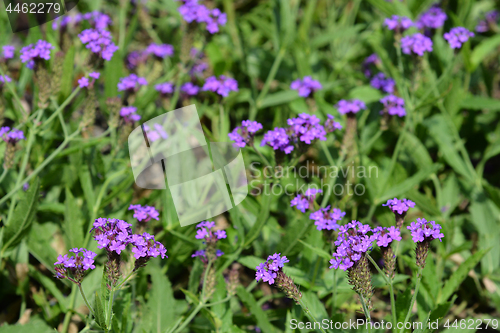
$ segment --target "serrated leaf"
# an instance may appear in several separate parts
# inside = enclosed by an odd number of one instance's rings
[[[438,299],[438,300],[442,301],[446,301],[460,285],[465,279],[469,271],[473,269],[490,249],[485,249],[477,252],[465,260],[451,276],[445,284]]]
[[[152,286],[150,292],[150,297],[147,304],[148,306],[148,310],[152,316],[152,332],[164,332],[173,325],[175,318],[174,308],[175,306],[173,293],[170,281],[162,272],[160,267],[156,265],[148,265],[148,271],[151,276]]]
[[[70,95],[73,84],[72,85],[73,79],[74,62],[75,54],[75,47],[73,44],[68,50],[65,56],[63,67],[63,74],[61,80],[61,87],[59,95],[59,99],[61,103],[65,99]]]
[[[95,320],[97,324],[102,329],[106,332],[108,332],[108,330],[106,324],[106,316],[104,307],[101,301],[101,297],[99,296],[97,292],[95,294],[95,305],[94,309],[95,315]]]
[[[40,182],[39,178],[37,176],[35,180],[31,185],[27,192],[23,193],[21,199],[15,208],[12,217],[9,218],[5,227],[3,236],[4,242],[2,249],[0,253],[0,258],[2,258],[4,252],[17,246],[28,233],[31,227],[32,222],[34,218],[38,201]]]
[[[71,248],[80,248],[83,244],[83,219],[80,211],[80,207],[77,205],[76,201],[68,187],[65,191],[66,199],[65,197],[64,227],[64,231],[68,239],[68,243],[67,246]]]

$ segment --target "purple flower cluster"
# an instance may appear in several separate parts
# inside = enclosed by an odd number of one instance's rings
[[[90,269],[95,269],[94,260],[97,254],[87,249],[81,248],[75,248],[68,251],[74,253],[74,256],[68,257],[68,254],[58,256],[57,260],[54,264],[56,273],[55,277],[61,279],[67,278],[71,280],[76,283],[80,283],[82,279],[85,272]],[[68,276],[68,272],[72,272],[72,277]]]
[[[277,273],[283,268],[285,263],[289,262],[286,256],[280,257],[281,253],[276,253],[269,256],[265,263],[261,263],[260,265],[256,267],[256,280],[258,281],[262,280],[269,283],[269,285],[273,285],[277,276]]]
[[[155,240],[154,236],[145,232],[141,235],[137,234],[130,235],[128,240],[131,245],[132,243],[132,253],[134,253],[134,258],[137,259],[143,258],[142,260],[143,262],[149,260],[149,258],[161,256],[162,259],[167,258],[166,254],[167,250],[164,245],[159,242]]]
[[[189,23],[195,21],[198,23],[206,23],[206,30],[213,34],[219,31],[219,26],[223,26],[227,23],[227,18],[226,14],[221,12],[220,10],[216,8],[211,10],[205,6],[198,3],[198,0],[181,0],[185,3],[178,8],[178,9],[182,17]]]
[[[133,51],[128,54],[128,55],[126,59],[127,66],[130,70],[136,67],[141,63],[145,63],[149,55],[144,52],[140,51]]]
[[[25,137],[23,131],[18,129],[12,128],[14,129],[9,129],[11,128],[6,126],[0,128],[0,138],[4,141],[11,144],[15,144],[19,141],[21,140],[25,140]]]
[[[265,133],[261,142],[261,146],[268,145],[275,150],[279,150],[284,152],[287,154],[291,153],[295,149],[288,135],[286,130],[284,128],[276,127],[276,128]]]
[[[206,260],[206,250],[197,250],[190,256],[193,258],[200,257],[200,259],[205,260]],[[217,249],[215,255],[216,257],[220,257],[220,256],[224,255],[224,251],[223,253],[220,249]]]
[[[11,82],[12,81],[10,77],[6,75],[0,75],[0,88],[2,88],[4,84],[4,83],[9,82]]]
[[[392,242],[393,241],[401,241],[400,229],[394,226],[392,226],[388,228],[382,227],[378,227],[372,230],[376,236],[377,244],[380,247],[385,247],[389,246]]]
[[[109,31],[102,29],[87,29],[82,31],[78,36],[83,44],[94,53],[99,55],[104,59],[108,61],[112,58],[114,52],[118,50],[118,46],[113,43],[111,34]]]
[[[429,240],[438,239],[441,241],[445,234],[441,233],[441,226],[434,221],[429,222],[423,218],[417,218],[417,222],[412,222],[410,226],[406,227],[411,231],[412,238],[415,243],[424,242],[425,240]]]
[[[392,199],[389,199],[386,204],[381,205],[383,206],[387,206],[395,213],[402,214],[407,212],[409,208],[411,208],[415,207],[415,203],[412,201],[405,198],[401,200],[400,200],[396,198]]]
[[[155,127],[152,129],[146,124],[143,125],[144,130],[146,131],[146,135],[149,142],[149,143],[153,143],[161,138],[166,139],[168,138],[168,134],[165,131],[162,125],[156,123],[152,126]],[[152,208],[154,209],[155,208],[151,207]]]
[[[129,124],[133,124],[135,122],[140,120],[141,116],[137,114],[136,115],[137,108],[133,106],[125,106],[127,107],[122,107],[120,111],[120,116],[124,119],[125,123]]]
[[[296,118],[291,118],[287,120],[288,124],[293,131],[294,135],[302,142],[309,144],[313,141],[317,139],[322,141],[326,141],[326,132],[324,128],[320,123],[320,119],[313,115],[302,113]]]
[[[431,39],[420,33],[415,33],[415,34],[403,37],[401,40],[401,44],[402,52],[406,54],[411,54],[412,52],[422,57],[426,51],[430,53],[433,49],[433,44]]]
[[[492,26],[494,26],[498,20],[500,16],[500,12],[496,10],[489,11],[491,12],[486,13],[485,18],[484,20],[479,21],[476,27],[476,31],[482,33],[486,32],[490,30]]]
[[[292,207],[296,206],[297,209],[303,213],[308,209],[312,209],[316,196],[316,194],[321,193],[322,193],[322,190],[314,188],[310,188],[306,190],[304,194],[300,194],[295,197],[291,202],[290,206]]]
[[[223,75],[220,75],[219,78],[212,76],[207,79],[202,88],[203,91],[210,91],[215,92],[221,96],[226,97],[230,91],[238,91],[238,83],[235,79],[227,77]]]
[[[100,77],[100,73],[98,72],[91,72],[90,74],[89,72],[89,77],[93,80],[89,80],[89,78],[85,77],[80,78],[78,81],[79,87],[81,88],[88,87],[92,87],[96,80]]]
[[[197,86],[191,82],[187,82],[182,85],[180,90],[184,95],[191,96],[197,95],[200,89],[201,88]]]
[[[157,57],[162,59],[167,57],[171,57],[174,53],[174,49],[172,45],[168,44],[158,44],[152,43],[146,48],[145,53],[148,54],[152,54]]]
[[[370,82],[370,85],[375,88],[387,93],[394,93],[395,81],[391,78],[386,77],[384,73],[380,72],[373,77]]]
[[[327,119],[325,122],[324,127],[326,132],[328,133],[333,132],[333,131],[342,129],[342,125],[338,122],[334,121],[334,116],[329,114],[327,115]]]
[[[322,84],[318,81],[313,79],[309,76],[306,76],[302,79],[298,79],[292,82],[290,86],[290,89],[299,91],[298,92],[299,96],[304,97],[308,97],[311,93],[316,91],[322,89]]]
[[[337,240],[335,242],[336,247],[337,247],[332,259],[330,261],[331,266],[328,268],[340,269],[346,271],[354,265],[354,263],[361,259],[362,255],[371,249],[373,242],[378,239],[378,234],[369,234],[372,230],[369,225],[364,225],[357,221],[353,221],[344,226],[340,226]]]
[[[463,43],[465,43],[469,38],[474,36],[475,34],[467,29],[463,27],[456,27],[449,30],[451,31],[446,33],[445,32],[444,37],[448,42],[451,48],[454,49],[461,48]]]
[[[355,114],[362,110],[366,109],[366,107],[365,103],[360,100],[356,99],[352,99],[354,100],[340,100],[336,106],[340,114],[345,114],[350,113]]]
[[[128,210],[132,210],[135,212],[134,213],[133,217],[137,219],[138,221],[143,222],[147,222],[153,219],[159,220],[159,213],[155,208],[151,206],[131,205],[130,205],[128,209]],[[149,140],[149,135],[148,138]]]
[[[190,51],[190,55],[194,63],[193,67],[191,68],[189,72],[190,76],[194,77],[195,76],[201,76],[205,70],[206,70],[210,67],[209,66],[206,62],[202,61],[203,57],[205,56],[204,53],[196,48],[192,48]]]
[[[395,30],[401,32],[413,26],[413,23],[411,19],[407,17],[403,16],[400,16],[394,15],[390,18],[386,18],[384,22],[384,25],[390,30]]]
[[[447,17],[446,13],[440,8],[436,6],[433,6],[427,11],[422,14],[417,21],[415,25],[419,29],[429,28],[433,29],[437,29],[443,26],[445,21],[446,21]]]
[[[251,143],[256,132],[263,128],[262,124],[261,124],[256,121],[244,120],[241,125],[234,128],[232,132],[228,134],[229,139],[235,141],[234,146],[242,148]]]
[[[112,23],[111,18],[107,15],[97,11],[82,14],[79,13],[73,16],[66,15],[58,17],[54,20],[51,27],[55,30],[62,27],[65,27],[71,24],[75,25],[85,20],[92,26],[97,29],[107,29]]]
[[[164,95],[171,94],[174,92],[174,84],[171,82],[166,82],[159,84],[155,85],[155,89],[159,92]]]
[[[203,221],[197,225],[197,233],[195,237],[197,239],[204,239],[208,242],[209,241],[214,241],[225,238],[227,237],[226,232],[223,230],[212,231],[212,227],[213,229],[215,227],[215,223],[211,221]]]
[[[380,59],[377,54],[374,53],[367,57],[363,62],[362,67],[364,75],[368,78],[372,76],[372,74],[371,67],[374,66],[380,65],[381,63]]]
[[[147,80],[143,77],[139,77],[135,74],[130,74],[129,76],[121,78],[117,86],[118,86],[118,91],[125,91],[134,92],[138,90],[139,90],[140,86],[144,86],[148,84]]]
[[[346,213],[337,208],[330,210],[330,205],[325,208],[321,208],[317,211],[310,214],[310,219],[315,221],[315,225],[317,226],[317,230],[335,230],[339,228],[338,222],[344,217]]]
[[[51,51],[55,47],[46,41],[42,40],[38,40],[36,44],[30,44],[24,47],[20,51],[20,58],[23,64],[24,62],[28,68],[33,69],[35,64],[35,61],[40,59],[49,60]]]
[[[14,58],[15,47],[10,45],[6,45],[2,47],[2,53],[0,58],[6,59],[10,59]]]
[[[404,106],[405,103],[403,98],[398,97],[394,95],[390,95],[383,97],[380,101],[384,106],[385,109],[389,115],[398,115],[396,116],[402,117],[406,115],[406,112]]]

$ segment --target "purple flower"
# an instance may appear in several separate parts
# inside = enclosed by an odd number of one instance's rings
[[[206,62],[199,62],[192,67],[189,73],[192,76],[201,76],[205,70],[206,70],[210,67],[209,66]]]
[[[384,105],[384,109],[387,110],[388,114],[391,115],[396,115],[400,117],[402,117],[406,115],[404,104],[405,104],[404,99],[401,98],[394,95],[389,95],[384,97],[379,101]]]
[[[360,100],[356,99],[352,99],[354,100],[340,100],[336,106],[340,114],[345,114],[350,113],[355,114],[362,110],[366,109],[366,107],[365,103]]]
[[[141,118],[141,116],[137,114],[136,115],[137,108],[132,106],[125,106],[127,107],[122,107],[120,111],[120,116],[124,119],[125,123],[133,123],[140,120]]]
[[[6,45],[2,47],[3,53],[1,57],[5,59],[10,59],[14,58],[15,47],[10,45]]]
[[[129,242],[133,245],[132,249],[132,253],[134,253],[134,258],[140,261],[136,261],[136,267],[144,266],[147,261],[152,257],[156,257],[160,256],[162,259],[167,258],[166,254],[167,250],[164,245],[159,242],[155,241],[155,237],[147,233],[143,233],[142,235],[136,234],[129,236]]]
[[[36,61],[40,61],[41,59],[46,60],[50,60],[50,55],[51,49],[55,49],[52,45],[46,41],[42,40],[38,40],[37,44],[30,44],[24,47],[20,51],[20,58],[23,63],[27,63],[26,66],[31,69],[33,69]]]
[[[354,265],[354,263],[361,259],[362,255],[370,250],[373,243],[377,238],[376,234],[369,235],[368,233],[373,230],[368,225],[364,225],[357,221],[353,221],[344,226],[340,226],[337,240],[335,241],[336,249],[335,253],[333,255],[334,258],[330,260],[330,268],[339,269],[346,271]]]
[[[381,63],[380,59],[377,54],[372,54],[366,58],[365,59],[363,62],[362,67],[364,75],[368,78],[371,77],[372,73],[371,71],[371,67],[380,65]]]
[[[422,242],[428,240],[439,239],[441,242],[444,235],[441,231],[441,226],[434,221],[429,222],[425,219],[421,218],[417,218],[417,222],[412,222],[410,226],[406,227],[411,231],[412,238],[415,243]]]
[[[281,253],[276,253],[273,255],[269,256],[266,262],[260,264],[256,268],[256,280],[258,281],[262,280],[269,283],[269,285],[273,285],[277,277],[277,273],[281,271],[285,263],[289,262],[286,256],[280,257]]]
[[[384,25],[390,30],[394,30],[402,32],[403,31],[410,28],[413,24],[412,20],[407,17],[394,15],[390,18],[386,18],[384,22]]]
[[[139,90],[140,86],[144,86],[148,84],[147,80],[145,78],[137,76],[136,74],[130,74],[129,76],[121,78],[117,86],[118,86],[118,91],[125,91],[134,92],[138,90]]]
[[[333,131],[342,129],[342,125],[338,122],[334,121],[334,116],[329,114],[327,116],[328,119],[325,122],[324,127],[326,132],[328,133],[333,132]]]
[[[291,200],[291,202],[290,206],[292,207],[296,206],[297,209],[303,213],[309,208],[309,200],[304,197],[305,196],[298,194],[295,198]]]
[[[131,210],[135,211],[133,217],[137,219],[138,221],[143,222],[147,222],[153,219],[159,220],[159,213],[154,207],[150,206],[132,205],[131,204],[127,210]]]
[[[446,21],[447,17],[446,13],[440,8],[436,6],[433,6],[426,12],[421,15],[417,21],[415,25],[416,25],[418,29],[422,29],[427,28],[437,29],[443,26],[445,21]]]
[[[98,244],[98,248],[104,248],[108,251],[113,251],[119,254],[124,250],[126,246],[129,242],[129,236],[131,233],[131,224],[128,223],[122,220],[114,219],[99,218],[95,220],[92,230],[94,233],[94,238]]]
[[[76,25],[82,21],[86,21],[93,27],[97,29],[107,29],[110,24],[111,26],[112,21],[108,15],[102,13],[97,11],[87,13],[83,14],[77,14],[73,16],[65,15],[57,18],[53,21],[52,26],[54,30],[71,25],[69,24]]]
[[[200,89],[201,88],[195,85],[191,82],[186,82],[188,83],[184,83],[181,87],[181,92],[189,96],[192,96],[197,95]]]
[[[195,237],[197,239],[204,239],[203,244],[206,244],[206,249],[196,251],[191,257],[199,257],[205,264],[210,260],[214,260],[224,254],[223,252],[215,248],[218,241],[227,237],[226,231],[222,230],[211,230],[215,227],[215,223],[211,221],[203,221],[197,225],[197,233]]]
[[[241,126],[235,127],[232,132],[228,134],[229,140],[235,141],[234,146],[242,148],[248,144],[252,143],[255,133],[263,128],[262,124],[261,124],[256,121],[244,120]]]
[[[304,97],[308,97],[311,93],[316,91],[322,89],[322,86],[319,81],[313,79],[309,76],[306,76],[302,79],[298,79],[292,82],[290,86],[290,89],[299,91],[298,92],[299,96]]]
[[[483,20],[479,21],[476,27],[476,31],[482,33],[489,31],[496,23],[499,17],[500,17],[500,13],[496,10],[493,10],[485,14],[485,20]]]
[[[153,143],[161,138],[166,139],[168,138],[168,134],[165,131],[162,125],[156,123],[153,125],[154,129],[152,129],[146,124],[143,125],[144,131],[145,129],[147,140],[148,138],[149,143]]]
[[[318,139],[322,141],[326,141],[326,132],[324,128],[320,123],[320,119],[314,115],[310,115],[305,113],[301,113],[297,118],[292,118],[287,120],[287,123],[292,131],[292,135],[297,138],[302,142],[307,144],[311,144],[314,140]]]
[[[78,36],[83,44],[86,44],[86,48],[91,50],[91,52],[96,53],[104,59],[108,61],[112,58],[114,52],[118,50],[118,47],[113,43],[111,35],[109,31],[102,29],[87,29],[81,32]]]
[[[415,207],[415,203],[413,201],[403,198],[405,199],[400,200],[396,198],[392,199],[389,199],[386,204],[381,205],[384,206],[389,206],[389,207],[392,211],[401,215],[402,214],[408,211],[409,208],[411,208]]]
[[[206,6],[199,4],[197,0],[181,0],[185,3],[178,8],[178,9],[182,17],[189,23],[196,21],[198,23],[206,23],[206,30],[213,34],[219,31],[219,26],[223,26],[226,24],[227,20],[226,14],[221,12],[220,10],[216,8],[211,10],[206,7]]]
[[[24,189],[22,190],[26,192],[29,188],[29,183],[24,183],[22,189]]]
[[[152,54],[159,58],[164,59],[162,58],[171,57],[174,53],[174,49],[172,45],[166,44],[158,44],[152,43],[145,50],[146,54]]]
[[[391,78],[386,77],[384,73],[380,72],[373,77],[370,82],[370,85],[375,88],[387,93],[394,93],[395,81]]]
[[[168,94],[172,94],[174,91],[174,86],[172,82],[166,82],[159,84],[155,85],[155,89],[159,92],[164,95]]]
[[[222,239],[227,237],[226,235],[226,231],[222,230],[218,230],[214,232],[216,233],[215,234],[217,238],[218,239]]]
[[[129,53],[126,60],[127,66],[130,70],[136,67],[140,64],[145,63],[148,57],[148,54],[144,52],[138,51],[131,51],[133,52]]]
[[[205,255],[205,250],[197,250],[198,251],[195,251],[194,255],[193,253],[191,257],[204,257]]]
[[[450,45],[451,49],[461,48],[462,44],[466,42],[469,38],[474,36],[474,33],[470,31],[463,27],[455,27],[450,30],[450,32],[444,34],[444,39],[446,39]]]
[[[0,75],[0,88],[2,88],[4,84],[4,83],[9,82],[11,82],[12,81],[10,77],[6,75]]]
[[[392,242],[393,241],[399,241],[402,239],[400,235],[400,229],[394,226],[392,226],[388,228],[382,227],[378,227],[373,230],[374,234],[376,235],[377,245],[380,247],[385,247],[389,246]]]
[[[230,91],[238,91],[238,84],[236,80],[232,78],[227,77],[223,75],[220,75],[219,78],[212,76],[208,78],[202,88],[203,91],[210,91],[215,92],[223,97],[227,97]]]
[[[62,279],[67,278],[76,283],[81,283],[81,282],[86,271],[90,269],[95,269],[94,260],[96,253],[86,249],[82,248],[80,249],[76,248],[69,251],[72,252],[76,255],[68,258],[68,254],[58,256],[57,260],[54,264],[57,278]]]
[[[10,129],[10,127],[1,127],[0,130],[0,136],[5,143],[15,144],[19,141],[21,140],[25,140],[25,137],[23,131],[18,129],[12,128],[14,129]]]
[[[284,152],[287,154],[291,153],[294,149],[294,147],[290,141],[285,129],[277,127],[276,128],[265,133],[261,142],[261,146],[268,145],[275,150],[279,150]]]
[[[420,33],[415,33],[415,34],[403,37],[401,40],[401,45],[403,53],[408,54],[414,53],[422,57],[426,51],[430,53],[433,49],[433,44],[431,39],[427,37]]]
[[[85,77],[83,77],[79,79],[78,82],[80,88],[88,87],[89,83],[89,79]]]
[[[344,217],[346,213],[341,211],[340,209],[336,208],[330,211],[330,205],[325,208],[321,208],[317,211],[310,214],[309,218],[315,221],[315,225],[317,226],[317,230],[334,230],[339,228],[338,222]]]

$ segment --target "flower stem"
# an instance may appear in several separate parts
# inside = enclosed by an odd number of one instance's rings
[[[173,332],[181,332],[191,321],[196,315],[204,306],[205,304],[202,302],[200,302],[197,306],[192,312],[186,319],[180,327]]]
[[[4,179],[8,172],[8,169],[4,169],[0,177],[0,183],[2,183],[3,179]]]
[[[302,308],[306,315],[313,324],[317,322],[318,322],[314,316],[312,314],[305,303],[304,299],[302,297],[299,301],[299,304]],[[320,325],[320,331],[324,333],[326,333],[324,329],[323,330],[322,325]]]
[[[368,327],[368,332],[371,332],[371,320],[370,311],[369,311],[363,296],[360,294],[358,294],[360,298],[362,305],[363,311],[367,320],[370,324]]]
[[[267,159],[255,146],[253,142],[252,141],[251,145],[254,150],[261,159],[266,165],[271,167],[271,165],[269,161]]]
[[[114,290],[118,290],[130,277],[136,272],[133,270],[124,278],[125,279],[113,288]]]
[[[417,279],[415,287],[415,291],[412,297],[409,308],[406,315],[404,323],[402,327],[403,327],[400,331],[400,333],[403,333],[404,329],[405,326],[409,319],[410,318],[413,306],[414,303],[418,294],[418,292],[420,284],[422,277],[422,268],[419,268],[418,271],[417,275]]]
[[[90,305],[88,301],[81,285],[81,283],[77,284],[83,299],[86,305],[90,311],[93,317],[94,316],[95,318],[95,314],[93,309]]]

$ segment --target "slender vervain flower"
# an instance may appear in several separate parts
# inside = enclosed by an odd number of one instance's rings
[[[87,29],[81,32],[78,36],[83,44],[94,54],[99,57],[107,61],[111,60],[114,53],[118,50],[118,46],[113,43],[111,34],[109,31],[102,29]]]
[[[433,6],[427,11],[421,15],[415,24],[418,29],[423,29],[428,28],[433,29],[437,29],[443,26],[447,18],[446,13],[442,9],[437,6]]]
[[[145,86],[149,83],[147,81],[144,77],[140,77],[135,74],[130,74],[129,76],[121,78],[117,86],[118,87],[118,91],[124,91],[132,93],[138,91],[141,86]]]
[[[55,277],[59,279],[67,279],[79,285],[80,285],[84,277],[86,272],[89,270],[95,269],[94,260],[97,254],[87,249],[81,248],[75,248],[68,251],[74,253],[74,256],[68,257],[68,254],[58,256],[58,260],[54,264],[56,273]]]
[[[446,39],[452,49],[457,49],[461,48],[463,43],[467,42],[469,38],[474,36],[475,34],[467,29],[463,27],[455,27],[450,30],[450,32],[444,34],[444,39]]]
[[[380,113],[386,113],[389,115],[396,115],[400,117],[402,117],[406,115],[405,106],[404,108],[405,103],[403,98],[398,97],[394,95],[388,95],[384,97],[379,101],[384,105],[384,110]]]
[[[362,68],[365,77],[370,78],[372,75],[372,67],[376,67],[381,65],[381,61],[377,54],[374,53],[369,56],[363,61]]]
[[[210,91],[214,92],[223,97],[227,97],[230,91],[238,91],[238,83],[235,79],[221,75],[217,78],[216,76],[212,76],[208,78],[202,88],[202,91]]]
[[[203,244],[205,244],[207,248],[200,250],[196,251],[191,257],[199,257],[206,265],[209,261],[213,261],[224,254],[221,250],[215,248],[218,241],[227,237],[226,231],[222,230],[213,230],[215,226],[215,223],[211,221],[201,221],[197,226],[197,233],[195,238],[199,240],[203,240]]]
[[[417,266],[421,268],[425,268],[426,260],[428,254],[430,243],[433,239],[439,239],[441,242],[444,235],[441,231],[441,226],[434,221],[428,221],[422,218],[417,218],[417,222],[412,222],[410,226],[406,227],[411,231],[412,238],[416,245],[416,262]]]
[[[322,84],[318,81],[313,79],[309,76],[306,76],[302,79],[298,79],[292,82],[290,86],[290,89],[299,91],[298,92],[299,96],[304,97],[309,97],[310,94],[322,89]]]
[[[255,121],[247,120],[243,120],[242,125],[234,128],[232,132],[228,134],[229,139],[230,139],[236,143],[232,144],[236,147],[244,148],[247,145],[253,145],[254,134],[263,128],[262,124]]]
[[[372,244],[377,238],[377,234],[374,234],[369,225],[364,225],[357,221],[352,222],[340,227],[338,237],[335,242],[336,250],[333,256],[334,258],[330,260],[330,269],[340,269],[348,272],[348,282],[352,285],[354,290],[364,299],[369,309],[371,309],[371,298],[373,294],[373,288],[371,282],[371,274],[366,253],[372,249]]]
[[[395,215],[396,221],[396,228],[401,229],[403,225],[405,216],[406,216],[408,209],[411,208],[415,207],[415,203],[412,201],[405,198],[401,200],[400,200],[396,198],[392,199],[389,199],[386,204],[381,205],[383,206],[387,206],[392,210]]]
[[[20,58],[22,63],[26,63],[26,66],[31,69],[34,69],[36,65],[44,60],[49,60],[51,56],[51,51],[55,47],[46,41],[42,40],[38,40],[38,42],[34,44],[30,44],[24,47],[20,51]]]
[[[346,213],[337,208],[330,210],[330,206],[324,207],[326,208],[321,208],[315,212],[310,214],[310,219],[315,221],[315,225],[317,226],[317,230],[335,230],[339,228],[338,222],[342,220]]]
[[[401,40],[401,46],[403,54],[415,54],[421,56],[423,56],[425,52],[432,52],[433,48],[433,44],[432,40],[428,37],[420,33],[415,33],[415,34],[403,37]]]
[[[259,281],[262,279],[263,281],[275,286],[286,294],[287,297],[294,300],[298,304],[300,299],[302,298],[302,294],[300,293],[299,289],[295,284],[292,279],[283,272],[283,268],[285,263],[290,262],[285,256],[281,257],[281,253],[276,253],[269,256],[266,262],[262,263],[256,267],[256,280]]]
[[[413,23],[411,19],[407,17],[394,15],[390,18],[386,18],[384,21],[384,25],[390,30],[394,30],[400,33],[408,29],[413,26]]]
[[[382,227],[378,227],[374,229],[374,232],[377,236],[377,245],[381,248],[382,256],[384,263],[384,269],[387,276],[394,279],[395,273],[395,269],[396,261],[394,252],[391,246],[392,242],[401,240],[400,231],[397,227],[392,226],[388,228]]]
[[[10,45],[5,45],[2,47],[2,51],[0,54],[0,60],[5,61],[5,60],[14,58],[15,47]]]
[[[498,19],[500,16],[500,12],[496,10],[493,10],[485,14],[485,19],[478,22],[477,26],[475,28],[477,32],[482,33],[486,32],[490,30],[494,30],[496,26]]]
[[[295,206],[297,209],[303,213],[308,209],[312,210],[314,207],[314,202],[318,193],[322,193],[322,190],[313,188],[310,188],[306,190],[304,194],[298,194],[295,198],[291,200],[291,202],[290,206],[293,207]]]
[[[7,170],[13,167],[14,163],[14,155],[17,149],[17,143],[21,140],[25,140],[25,136],[22,130],[14,129],[11,130],[10,127],[5,126],[0,128],[0,137],[7,145],[5,149],[4,156],[4,162],[3,167]]]
[[[148,222],[152,219],[159,220],[159,212],[154,208],[156,207],[148,206],[134,205],[130,205],[128,209],[128,210],[132,210],[135,212],[134,213],[133,217],[137,219],[138,221],[143,222]]]
[[[375,75],[370,82],[370,85],[375,88],[387,93],[394,93],[395,81],[391,78],[386,77],[384,73],[380,72]]]
[[[168,44],[160,44],[152,43],[146,48],[145,53],[150,55],[154,55],[156,57],[160,59],[164,59],[164,58],[173,56],[174,52],[174,49],[172,45]]]

